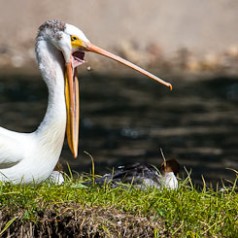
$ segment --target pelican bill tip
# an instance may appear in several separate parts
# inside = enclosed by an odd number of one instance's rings
[[[173,89],[173,88],[172,84],[167,85],[169,86],[170,91],[174,90]]]

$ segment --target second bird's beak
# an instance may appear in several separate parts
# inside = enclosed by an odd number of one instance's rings
[[[71,151],[75,159],[78,153],[78,146],[79,124],[79,85],[76,72],[76,67],[84,62],[83,60],[84,52],[85,51],[93,52],[104,56],[112,59],[131,68],[148,77],[160,83],[165,86],[169,87],[172,91],[172,85],[134,64],[129,61],[124,59],[88,42],[84,42],[80,40],[73,45],[80,50],[78,53],[81,54],[76,63],[74,63],[72,54],[72,60],[70,63],[66,63],[66,70],[65,93],[66,98],[67,118],[67,127],[66,127],[68,143]]]

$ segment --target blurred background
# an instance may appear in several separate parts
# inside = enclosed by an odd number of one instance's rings
[[[91,42],[126,58],[168,81],[173,82],[174,90],[170,92],[160,85],[100,56],[90,54],[86,56],[87,63],[79,68],[81,93],[81,118],[79,158],[74,161],[65,142],[61,158],[64,167],[67,161],[72,169],[78,173],[89,173],[91,168],[91,160],[83,151],[90,153],[94,159],[97,174],[102,174],[121,164],[144,162],[158,165],[163,161],[160,152],[161,147],[167,159],[174,158],[180,162],[181,166],[192,172],[192,178],[197,183],[201,183],[201,174],[206,181],[214,184],[221,181],[234,181],[236,174],[227,168],[238,169],[238,115],[237,111],[238,95],[238,35],[236,30],[238,19],[238,2],[231,0],[204,1],[184,0],[179,1],[173,0],[164,1],[160,0],[103,1],[83,0],[56,1],[44,0],[40,1],[22,0],[0,1],[0,125],[12,130],[29,132],[35,130],[43,118],[47,104],[47,90],[38,71],[35,61],[34,42],[38,27],[47,19],[59,19],[77,26],[87,35]]]

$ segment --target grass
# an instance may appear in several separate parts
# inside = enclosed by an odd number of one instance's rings
[[[0,184],[0,237],[100,237],[216,237],[237,237],[238,231],[238,196],[236,192],[236,180],[233,186],[222,191],[216,191],[211,188],[207,189],[205,185],[202,191],[195,190],[189,178],[182,182],[178,190],[176,191],[149,189],[145,191],[138,190],[133,188],[110,188],[108,185],[101,188],[95,186],[89,187],[85,187],[81,185],[82,180],[76,180],[68,179],[64,185],[58,186],[47,183],[46,182],[39,185],[22,185]]]

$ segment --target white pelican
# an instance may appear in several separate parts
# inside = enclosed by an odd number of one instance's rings
[[[20,133],[8,130],[0,127],[0,181],[6,182],[7,181],[14,183],[38,183],[45,180],[50,177],[61,153],[66,130],[67,134],[68,143],[74,157],[77,158],[78,144],[79,118],[79,106],[78,83],[75,68],[84,62],[84,53],[89,51],[100,54],[115,60],[163,84],[171,89],[171,84],[160,79],[135,65],[92,44],[87,38],[81,30],[72,25],[64,23],[58,20],[49,20],[40,26],[36,40],[36,44],[35,49],[39,68],[44,80],[47,85],[49,94],[47,111],[43,120],[35,132],[29,133]]]

